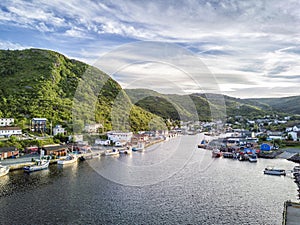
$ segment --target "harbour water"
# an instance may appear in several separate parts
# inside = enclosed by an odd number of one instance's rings
[[[191,135],[179,137],[151,147],[144,152],[135,152],[130,155],[121,155],[117,157],[104,157],[85,161],[62,167],[58,165],[52,165],[46,170],[28,174],[21,171],[13,171],[0,179],[0,224],[262,224],[279,225],[282,221],[283,202],[287,200],[297,201],[297,187],[292,177],[288,175],[284,177],[264,175],[263,171],[265,167],[272,165],[289,170],[294,167],[295,163],[282,159],[259,159],[257,163],[253,163],[221,158],[213,159],[209,150],[197,149],[200,137]]]

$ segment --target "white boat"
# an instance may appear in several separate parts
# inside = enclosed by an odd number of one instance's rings
[[[132,153],[132,149],[130,148],[121,148],[123,149],[119,149],[119,153],[122,154],[131,154]]]
[[[4,166],[0,164],[0,177],[5,176],[7,174],[8,174],[9,171],[9,167],[8,166]]]
[[[257,158],[256,154],[252,154],[248,156],[248,158],[249,162],[257,162]]]
[[[144,143],[140,142],[139,142],[137,146],[132,148],[132,151],[144,151],[145,150]]]
[[[23,170],[26,172],[31,172],[47,169],[49,166],[50,161],[48,160],[42,159],[38,159],[40,160],[35,160],[35,164],[30,166],[27,166],[23,167]]]
[[[119,150],[117,149],[114,149],[110,150],[106,150],[105,152],[105,156],[108,156],[119,155]]]
[[[266,169],[265,167],[264,174],[273,175],[279,175],[277,176],[283,175],[285,176],[286,175],[286,171],[283,169],[279,169],[271,167],[267,167]]]
[[[64,159],[59,160],[58,159],[57,164],[63,165],[75,163],[77,161],[77,157],[73,155],[69,155]]]

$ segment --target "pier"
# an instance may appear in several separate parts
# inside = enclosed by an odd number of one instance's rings
[[[290,202],[292,201],[287,201],[284,203],[283,220],[283,225],[298,225],[300,220],[300,203]]]

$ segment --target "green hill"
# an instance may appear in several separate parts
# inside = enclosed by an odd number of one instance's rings
[[[70,59],[54,51],[37,49],[29,49],[25,50],[0,50],[0,117],[12,117],[16,119],[16,123],[24,129],[32,117],[44,117],[56,124],[61,124],[71,129],[76,126],[79,130],[83,128],[84,124],[96,122],[104,124],[106,130],[116,129],[121,130],[131,129],[135,131],[138,130],[149,129],[149,123],[153,121],[155,116],[139,107],[132,105],[130,100],[119,84],[104,73],[98,69],[76,60]]]
[[[242,99],[216,94],[196,94],[184,95],[168,94],[164,95],[154,91],[145,89],[125,89],[127,95],[131,98],[132,102],[140,107],[164,118],[178,119],[178,117],[184,120],[195,120],[208,121],[212,118],[223,118],[226,116],[245,116],[249,119],[275,113],[280,114],[280,112],[285,113],[290,113],[286,110],[282,111],[265,101],[260,101],[260,99]]]
[[[273,108],[275,110],[281,112],[292,114],[296,114],[300,115],[300,96],[290,96],[292,97],[274,98],[270,98],[252,99],[248,99],[254,101],[258,101],[262,103],[266,104]]]

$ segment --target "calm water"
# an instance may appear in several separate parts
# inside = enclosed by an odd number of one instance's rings
[[[183,136],[153,147],[143,153],[135,152],[130,156],[108,157],[86,161],[63,167],[52,164],[48,170],[27,174],[22,171],[15,171],[0,179],[0,224],[7,224],[271,224],[281,224],[284,200],[297,200],[297,187],[291,176],[281,177],[264,175],[263,170],[266,166],[273,165],[286,169],[292,169],[295,164],[286,160],[280,159],[273,160],[259,159],[258,163],[241,162],[230,159],[211,159],[211,151],[198,149],[196,145],[199,141],[199,136]]]

